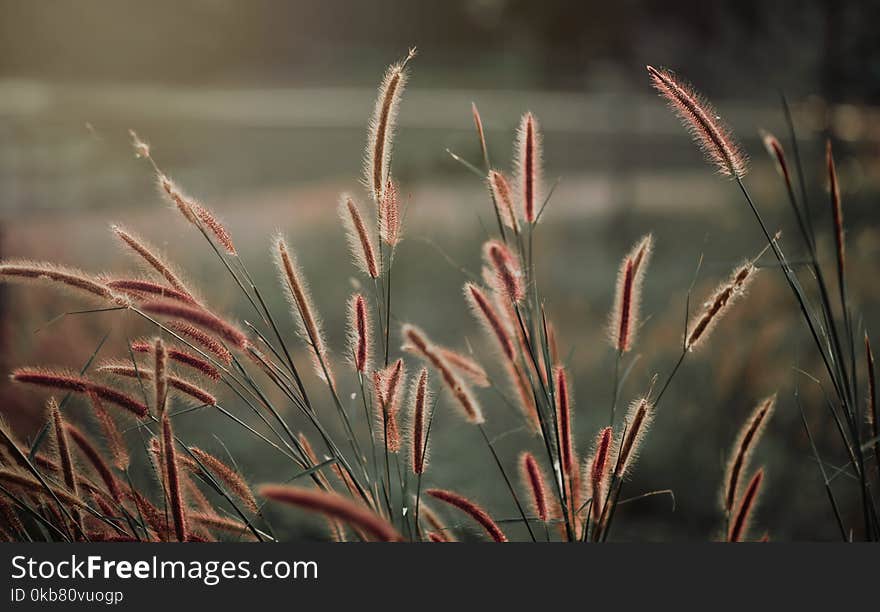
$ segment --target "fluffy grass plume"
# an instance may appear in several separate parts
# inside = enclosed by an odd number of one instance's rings
[[[274,239],[276,264],[280,274],[282,286],[295,319],[301,336],[311,349],[315,371],[319,378],[332,383],[333,377],[328,358],[328,352],[320,319],[313,303],[307,284],[294,256],[291,252],[284,239],[279,235]]]
[[[203,308],[175,302],[171,300],[156,300],[140,304],[139,308],[145,312],[165,317],[182,320],[198,327],[222,339],[236,348],[243,350],[248,346],[247,336],[238,327],[215,314]]]
[[[633,346],[639,322],[639,314],[641,298],[641,288],[653,246],[653,235],[649,234],[640,239],[634,246],[622,262],[618,273],[614,304],[610,319],[609,330],[609,337],[614,348],[621,354],[629,351]]]
[[[754,448],[759,440],[774,409],[777,396],[773,395],[759,402],[738,434],[733,447],[733,451],[725,472],[724,485],[722,491],[722,508],[729,513],[733,510],[735,500],[739,492],[742,475],[748,468],[748,464]]]
[[[432,488],[425,491],[427,495],[444,502],[458,509],[469,516],[480,525],[493,541],[498,542],[507,542],[508,538],[497,524],[483,508],[469,499],[457,493],[448,490]]]
[[[175,447],[175,441],[170,418],[166,412],[161,418],[163,465],[166,479],[167,491],[176,538],[180,542],[187,542],[187,520],[181,485],[181,477]]]
[[[593,455],[588,463],[587,483],[589,484],[589,493],[586,497],[592,499],[591,510],[594,522],[599,523],[606,496],[610,463],[612,440],[612,427],[606,427],[599,432],[596,438]]]
[[[518,181],[524,220],[530,224],[535,224],[539,212],[538,207],[541,201],[542,161],[542,144],[537,121],[532,112],[527,112],[521,119],[517,135],[515,150],[515,163],[518,174]]]
[[[747,173],[748,159],[737,142],[730,128],[726,126],[710,103],[689,84],[669,70],[646,66],[653,86],[667,102],[705,154],[708,161],[715,166],[720,174],[730,177],[741,178]]]
[[[427,462],[427,408],[432,399],[428,385],[428,372],[426,368],[422,368],[418,377],[414,382],[410,394],[410,406],[409,431],[411,466],[413,473],[418,475],[424,473]]]
[[[114,224],[111,229],[120,241],[129,249],[136,254],[154,271],[159,275],[174,289],[181,293],[192,297],[191,293],[184,282],[180,278],[171,265],[160,256],[156,249],[127,229]]]
[[[367,227],[357,205],[349,194],[343,194],[340,199],[339,208],[339,213],[345,227],[347,238],[353,261],[358,269],[366,275],[374,279],[379,277],[381,271],[379,266],[370,231]]]
[[[549,507],[550,494],[546,482],[545,476],[533,454],[529,452],[523,452],[520,456],[520,470],[521,478],[525,488],[529,494],[529,498],[534,514],[542,521],[547,522],[550,516]]]
[[[461,410],[467,421],[476,424],[483,423],[485,419],[480,406],[474,397],[470,389],[461,379],[451,366],[441,355],[421,329],[409,324],[404,324],[402,328],[402,334],[405,341],[404,349],[415,354],[430,363],[440,374],[445,386],[452,396],[456,404]]]
[[[691,321],[688,328],[685,344],[686,349],[690,351],[698,348],[703,345],[713,329],[737,300],[745,293],[749,285],[757,274],[758,270],[750,260],[735,270],[729,279],[721,284]]]
[[[764,476],[764,469],[759,469],[749,482],[733,517],[727,538],[728,542],[739,542],[743,540],[747,533],[754,514]]]
[[[0,280],[7,281],[36,281],[48,282],[57,287],[65,288],[82,295],[98,298],[102,301],[116,302],[122,305],[127,304],[127,300],[115,293],[101,281],[78,269],[60,266],[46,262],[37,262],[22,260],[5,260],[0,263]]]
[[[258,492],[261,496],[275,501],[303,508],[310,511],[320,513],[351,525],[365,532],[378,541],[399,541],[403,539],[395,527],[379,516],[359,503],[335,493],[282,485],[267,484],[259,487]]]
[[[618,477],[625,477],[629,472],[638,455],[640,445],[654,417],[653,405],[647,397],[634,400],[630,405],[625,420],[625,429],[619,452],[619,459],[616,468]]]
[[[388,178],[392,151],[392,144],[396,127],[396,122],[400,101],[408,78],[406,66],[416,53],[416,49],[412,48],[405,59],[390,66],[387,70],[379,87],[376,103],[370,124],[364,163],[365,181],[377,205],[380,201]]]
[[[483,245],[483,256],[496,275],[496,286],[501,289],[508,300],[513,303],[521,303],[525,297],[525,288],[522,271],[518,261],[505,244],[497,240],[490,240]]]
[[[47,388],[67,391],[84,395],[94,394],[102,400],[127,410],[139,418],[147,415],[148,409],[145,404],[115,389],[92,381],[71,372],[57,369],[24,367],[15,369],[11,375],[13,381]]]
[[[507,227],[519,233],[519,223],[514,203],[512,190],[508,180],[501,171],[491,170],[488,176],[488,183],[495,202],[503,223]]]
[[[372,350],[371,339],[371,326],[369,312],[366,300],[362,294],[356,293],[349,298],[347,307],[348,313],[348,338],[350,358],[355,370],[362,374],[366,373],[370,366]]]

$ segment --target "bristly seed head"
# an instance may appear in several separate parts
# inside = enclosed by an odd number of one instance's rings
[[[721,497],[722,509],[728,512],[732,511],[739,491],[742,474],[748,469],[748,463],[752,455],[753,450],[759,440],[774,409],[777,396],[773,395],[759,402],[738,434],[733,448],[733,452],[726,469],[724,483]]]
[[[441,354],[421,329],[409,324],[403,324],[402,329],[402,335],[405,341],[404,350],[411,352],[428,362],[440,373],[446,387],[453,397],[456,403],[461,409],[465,417],[470,423],[479,424],[484,422],[482,411],[472,394],[470,389],[460,378],[449,363]]]
[[[550,496],[547,487],[545,477],[533,454],[529,452],[523,452],[520,456],[520,466],[521,478],[529,494],[529,498],[535,515],[542,521],[547,522],[550,516],[549,509],[549,502]]]
[[[348,336],[350,357],[355,370],[363,374],[369,369],[371,357],[371,327],[366,299],[359,292],[349,297],[348,306]]]
[[[525,288],[522,271],[518,261],[505,244],[497,240],[490,240],[483,245],[483,257],[494,271],[496,276],[497,282],[496,286],[502,289],[510,302],[518,304],[525,298]]]
[[[717,167],[719,174],[740,179],[747,173],[748,158],[737,143],[731,130],[723,123],[712,105],[683,80],[678,77],[670,70],[660,70],[646,66],[654,87],[677,115],[706,156],[708,161]]]
[[[16,368],[11,375],[12,381],[50,388],[86,395],[93,393],[101,399],[125,409],[140,417],[146,416],[148,412],[147,406],[131,397],[112,388],[96,383],[76,374],[67,371],[43,368]]]
[[[366,275],[373,279],[378,278],[381,273],[371,237],[371,233],[366,225],[358,207],[350,195],[344,193],[339,200],[339,213],[346,230],[346,235],[352,258],[357,268]]]
[[[500,172],[495,170],[491,170],[488,177],[488,181],[491,192],[501,218],[505,226],[519,233],[519,224],[516,211],[514,204],[512,191],[509,183],[505,176]]]
[[[365,174],[365,182],[377,204],[380,202],[386,183],[390,175],[389,168],[391,157],[392,143],[396,126],[396,120],[400,101],[407,79],[406,65],[415,55],[415,49],[411,49],[404,60],[389,67],[380,86],[370,126],[364,164]]]
[[[410,395],[410,432],[411,469],[415,475],[423,474],[427,463],[427,447],[428,441],[426,427],[427,407],[431,400],[430,392],[428,388],[428,372],[426,368],[422,368],[418,377],[415,381]]]
[[[319,316],[313,304],[307,284],[293,254],[288,247],[283,237],[279,235],[274,240],[274,254],[282,285],[302,338],[311,349],[314,369],[317,376],[329,384],[335,384],[321,323]]]
[[[691,351],[703,344],[717,323],[736,301],[740,297],[744,294],[748,286],[759,271],[750,260],[732,272],[730,278],[718,287],[710,300],[706,302],[702,312],[697,314],[689,325],[685,345],[686,350]]]
[[[523,209],[523,216],[526,222],[532,224],[536,222],[539,213],[538,206],[540,206],[542,173],[542,144],[537,121],[531,112],[527,112],[521,119],[517,136],[515,155],[519,186]]]
[[[740,542],[747,532],[752,518],[759,494],[764,475],[763,467],[754,474],[754,475],[747,486],[736,512],[735,512],[731,521],[731,526],[728,535],[728,542]]]
[[[401,447],[400,428],[398,422],[398,416],[401,398],[405,383],[406,376],[403,360],[399,359],[394,363],[382,370],[374,372],[373,382],[376,405],[378,409],[376,435],[390,453],[398,453]]]
[[[464,285],[464,293],[474,315],[484,326],[487,332],[495,338],[505,358],[509,361],[515,361],[514,345],[505,325],[483,290],[473,283],[469,282]]]
[[[624,432],[624,437],[621,443],[616,475],[621,478],[625,477],[638,456],[639,447],[654,417],[653,405],[647,397],[634,400],[630,405],[625,420],[626,426]]]
[[[605,501],[607,482],[607,478],[609,471],[612,440],[612,427],[606,427],[600,431],[596,439],[595,450],[589,465],[589,473],[590,495],[592,499],[591,510],[594,521],[599,522]]]
[[[380,199],[378,208],[380,235],[382,241],[393,248],[400,242],[402,235],[402,222],[400,198],[398,187],[391,178],[388,178],[385,189]]]
[[[610,318],[609,329],[609,337],[613,347],[621,354],[630,350],[634,344],[638,323],[641,298],[641,288],[653,247],[653,241],[652,234],[647,234],[635,245],[622,262],[618,274],[614,305]]]

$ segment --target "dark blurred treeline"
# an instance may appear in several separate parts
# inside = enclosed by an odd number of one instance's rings
[[[422,69],[433,77],[421,86],[603,90],[642,79],[636,69],[647,62],[686,67],[690,77],[719,94],[747,96],[743,88],[754,85],[823,94],[826,99],[866,102],[880,99],[880,39],[876,34],[880,3],[825,0],[815,2],[744,0],[733,2],[616,0],[606,3],[515,0],[372,0],[365,2],[330,0],[252,1],[214,0],[110,0],[57,3],[0,0],[0,74],[6,77],[246,85],[250,83],[286,85],[373,82],[376,62],[384,63],[414,43],[423,50]]]

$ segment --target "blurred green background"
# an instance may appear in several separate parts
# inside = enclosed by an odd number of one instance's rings
[[[395,262],[395,319],[420,323],[431,336],[463,350],[468,344],[489,364],[492,352],[461,298],[462,271],[479,269],[479,247],[495,220],[481,182],[445,153],[447,148],[476,163],[480,159],[469,108],[474,100],[483,114],[493,164],[508,169],[518,116],[531,109],[542,123],[547,181],[561,180],[538,232],[538,278],[575,382],[577,440],[584,454],[606,418],[614,359],[603,332],[619,260],[638,237],[652,230],[657,248],[645,285],[644,320],[635,366],[621,396],[625,402],[646,390],[654,373],[665,376],[677,356],[687,291],[701,256],[705,259],[694,289],[697,302],[739,261],[761,250],[762,238],[734,185],[713,175],[688,137],[650,88],[644,64],[675,67],[711,98],[754,159],[748,182],[772,226],[783,229],[788,252],[800,252],[783,188],[761,146],[758,128],[786,135],[778,96],[783,90],[794,107],[814,213],[825,229],[830,221],[821,163],[825,137],[833,137],[843,189],[851,284],[860,329],[877,330],[880,298],[876,199],[880,188],[880,46],[875,31],[880,5],[866,2],[613,2],[527,2],[514,0],[233,2],[225,0],[41,3],[1,0],[0,10],[0,257],[50,259],[100,273],[133,269],[108,232],[110,222],[122,223],[164,249],[219,310],[243,320],[253,315],[204,242],[158,198],[149,166],[132,156],[126,130],[133,128],[152,144],[157,163],[186,189],[216,209],[279,317],[285,314],[268,251],[271,232],[282,229],[301,258],[337,356],[344,343],[344,303],[355,277],[334,208],[339,191],[353,191],[366,200],[360,182],[362,153],[376,86],[386,66],[418,46],[401,112],[393,166],[407,200],[406,237]],[[758,399],[778,390],[779,407],[755,458],[769,476],[755,531],[777,539],[833,539],[837,532],[792,394],[799,387],[822,453],[831,465],[846,461],[817,386],[794,368],[821,375],[815,352],[779,272],[771,267],[717,331],[705,351],[688,358],[649,434],[628,494],[672,488],[677,503],[662,495],[621,506],[612,538],[628,541],[714,538],[722,521],[716,503],[725,457],[742,422]],[[111,333],[100,357],[124,356],[125,339],[148,332],[134,318],[116,313],[52,319],[82,303],[47,289],[0,285],[0,370],[43,363],[80,368],[105,333]],[[432,464],[425,482],[469,493],[503,519],[516,512],[477,431],[465,425],[444,401],[433,434]],[[293,469],[218,415],[202,411],[178,420],[185,439],[221,454],[225,443],[245,474],[256,483],[293,475]],[[0,379],[0,409],[26,437],[40,427],[44,394],[12,386]],[[518,427],[517,419],[489,393],[483,395],[490,433],[498,436]],[[292,512],[272,517],[298,535],[323,538],[322,523]],[[521,447],[537,449],[537,441],[517,431],[498,440],[511,467]],[[850,523],[859,518],[847,474],[834,481]],[[246,410],[218,389],[224,404],[243,416]],[[287,410],[297,428],[306,426],[291,407]],[[76,405],[74,418],[86,419],[86,405]],[[829,253],[830,233],[822,231],[823,253]]]

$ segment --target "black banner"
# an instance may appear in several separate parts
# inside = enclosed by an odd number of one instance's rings
[[[1,610],[78,609],[173,610],[196,604],[202,610],[273,609],[294,609],[306,604],[332,610],[341,605],[397,609],[440,604],[470,607],[478,601],[498,605],[506,603],[543,607],[560,603],[593,609],[601,602],[610,605],[668,605],[689,601],[753,608],[772,590],[784,593],[786,610],[797,602],[838,606],[870,585],[877,574],[876,549],[867,545],[593,545],[465,544],[445,546],[361,544],[217,544],[213,545],[173,544],[4,544],[0,546]]]

